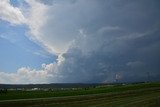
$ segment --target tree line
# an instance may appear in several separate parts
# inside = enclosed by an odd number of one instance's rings
[[[7,94],[8,90],[6,89],[0,89],[0,94]]]

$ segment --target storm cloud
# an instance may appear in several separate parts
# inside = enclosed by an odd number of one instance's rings
[[[59,67],[58,65],[58,74],[62,77],[57,81],[64,82],[114,82],[116,78],[116,75],[119,75],[119,81],[123,82],[144,81],[148,81],[149,77],[151,81],[159,80],[160,72],[159,73],[160,54],[160,31],[159,29],[160,25],[159,2],[155,0],[151,1],[128,1],[124,0],[120,1],[114,1],[106,0],[104,1],[86,1],[88,2],[81,1],[77,1],[71,4],[69,11],[65,12],[67,15],[63,14],[66,22],[69,21],[66,29],[61,29],[63,33],[63,31],[73,28],[72,30],[80,28],[79,33],[74,40],[67,51],[67,52],[62,55],[65,59]],[[73,27],[74,23],[79,26]],[[75,6],[77,8],[70,8]],[[67,32],[66,36],[69,34]],[[72,16],[69,18],[67,17]]]
[[[57,60],[49,65],[55,66],[48,70],[43,67],[42,71],[46,72],[45,75],[45,82],[75,82],[81,83],[85,82],[90,83],[101,82],[114,82],[117,80],[120,82],[150,81],[160,81],[160,70],[160,28],[160,2],[157,0],[113,0],[78,0],[60,1],[56,0],[50,1],[34,1],[35,3],[31,1],[27,0],[27,2],[31,7],[36,5],[41,7],[43,14],[35,14],[34,7],[29,11],[32,13],[27,20],[32,20],[28,24],[30,29],[30,33],[29,37],[35,40],[40,42],[43,47],[50,52],[57,55]],[[36,15],[41,16],[46,15],[46,17],[39,17],[40,24],[33,24],[34,20],[38,20]],[[49,67],[50,66],[46,64],[45,67]]]

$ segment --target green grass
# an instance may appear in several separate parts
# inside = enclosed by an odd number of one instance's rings
[[[158,83],[151,83],[135,84],[120,86],[122,85],[110,86],[100,87],[94,88],[90,88],[87,90],[83,89],[75,90],[67,90],[47,91],[28,91],[30,92],[24,91],[9,91],[9,93],[5,95],[0,95],[0,107],[7,107],[14,106],[12,107],[32,106],[36,106],[57,107],[61,107],[65,106],[70,107],[84,107],[88,106],[101,107],[129,107],[157,107],[160,105],[160,83],[156,82]],[[12,100],[15,99],[27,99],[29,100],[13,101],[4,101],[7,100]],[[34,100],[33,98],[43,98]]]
[[[10,91],[6,94],[4,94],[0,95],[0,100],[5,100],[22,99],[39,98],[57,97],[69,96],[84,95],[93,94],[106,93],[117,92],[121,92],[131,90],[136,90],[140,89],[153,88],[160,87],[160,83],[144,83],[142,84],[127,85],[121,86],[122,85],[109,86],[93,88],[90,88],[86,90],[85,89],[73,90],[63,90],[47,91]]]

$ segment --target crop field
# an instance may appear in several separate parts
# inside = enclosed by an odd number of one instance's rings
[[[0,107],[159,107],[160,105],[160,85],[159,81],[154,83],[145,83],[131,84],[111,85],[104,85],[93,87],[74,89],[60,90],[62,89],[56,90],[47,90],[23,91],[14,91],[16,90],[10,91],[10,90],[5,94],[0,94]]]

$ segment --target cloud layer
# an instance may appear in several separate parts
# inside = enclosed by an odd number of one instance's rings
[[[28,36],[34,41],[37,42],[48,51],[58,55],[57,61],[50,64],[43,64],[41,70],[35,70],[25,67],[20,68],[16,73],[9,74],[2,72],[3,78],[1,78],[0,82],[4,83],[8,77],[11,82],[7,83],[18,83],[15,81],[21,81],[23,83],[35,83],[68,82],[113,82],[117,79],[122,82],[145,81],[149,80],[154,81],[159,80],[160,74],[159,70],[160,56],[160,21],[159,6],[160,2],[157,0],[152,1],[148,0],[135,1],[119,0],[115,1],[111,0],[87,0],[55,1],[50,2],[27,0],[26,2],[30,7],[28,10],[27,24],[30,29]]]

